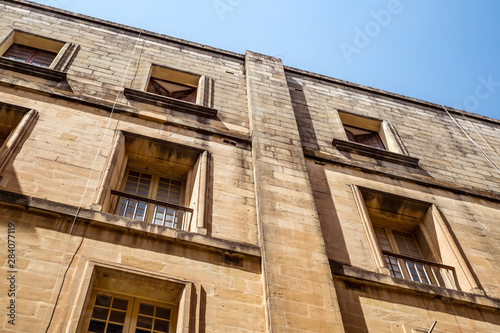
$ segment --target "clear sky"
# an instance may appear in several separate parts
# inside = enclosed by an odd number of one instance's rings
[[[281,58],[286,65],[356,83],[500,119],[500,0],[241,0],[144,0],[140,1],[120,0],[41,0],[36,2],[143,29],[243,54],[249,50]]]

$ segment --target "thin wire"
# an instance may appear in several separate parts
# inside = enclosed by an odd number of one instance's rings
[[[58,281],[62,270],[64,259],[69,241],[77,218],[82,207],[89,185],[99,153],[101,150],[112,120],[113,115],[121,93],[124,87],[127,74],[128,74],[129,68],[135,54],[136,49],[143,31],[140,31],[133,49],[133,51],[128,63],[118,92],[108,119],[107,125],[93,161],[89,175],[77,210],[75,214],[67,237],[60,264],[58,273],[56,278],[56,282],[53,290],[43,319],[41,325],[39,332],[43,330],[44,323],[55,293]],[[50,320],[45,331],[46,333],[50,326],[53,315],[55,311],[55,306],[62,290],[64,279],[62,280],[59,289],[58,295],[56,299]],[[80,244],[70,260],[70,264],[73,260],[83,241],[84,237],[83,236]],[[69,264],[66,271],[69,269]]]
[[[475,124],[468,119],[465,115],[462,110],[459,110],[461,114],[465,121],[466,121],[470,124],[471,124],[475,132],[490,149],[496,157],[498,162],[499,159],[500,161],[500,157],[499,155],[491,145],[484,137],[481,133],[477,128]]]
[[[434,321],[431,327],[427,333],[432,333],[437,323],[437,321]]]
[[[462,131],[466,136],[474,145],[481,153],[486,159],[495,169],[500,175],[500,169],[498,166],[488,155],[475,141],[475,140],[470,137],[466,131],[462,126],[450,113],[443,105],[441,105],[443,108],[453,121]]]

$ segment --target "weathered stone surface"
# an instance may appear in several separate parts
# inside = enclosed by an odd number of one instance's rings
[[[0,259],[3,264],[0,300],[4,313],[11,299],[7,277],[15,271],[16,326],[10,324],[8,315],[0,321],[1,332],[77,332],[86,331],[93,287],[128,296],[156,301],[176,303],[177,332],[410,332],[413,328],[425,331],[437,320],[435,332],[498,332],[500,328],[500,257],[497,250],[500,243],[500,175],[449,117],[453,116],[499,165],[500,121],[451,109],[449,116],[441,106],[283,66],[279,59],[252,52],[241,55],[20,0],[0,0],[0,43],[7,42],[14,30],[53,39],[71,46],[71,59],[63,59],[58,69],[43,70],[24,63],[15,71],[10,60],[0,70],[0,109],[20,113],[21,125],[0,123],[0,140],[16,132],[15,144],[0,147]],[[401,202],[419,202],[413,206],[424,207],[419,228],[436,262],[454,266],[460,291],[391,277],[367,221],[378,203],[363,204],[366,191]],[[176,229],[113,215],[116,199],[110,200],[110,190],[120,191],[126,166],[164,174],[153,167],[164,164],[177,171],[185,167],[187,159],[191,168],[184,180],[199,197],[188,204],[203,207],[193,226]],[[198,105],[184,113],[189,104],[164,97],[145,101],[127,97],[124,91],[144,93],[153,64],[207,78],[203,84],[214,83],[209,107]],[[344,129],[345,117],[378,125],[388,152],[350,142]],[[15,265],[10,268],[8,244],[15,224]],[[397,213],[388,200],[380,215],[395,223]],[[145,149],[127,150],[129,138]],[[151,156],[177,155],[160,163]]]

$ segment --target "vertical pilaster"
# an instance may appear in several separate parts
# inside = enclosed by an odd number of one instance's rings
[[[259,239],[263,254],[262,263],[268,332],[344,332],[338,304],[310,183],[308,177],[298,129],[282,63],[278,59],[255,53],[246,52],[246,72],[252,142],[253,160],[259,229]]]

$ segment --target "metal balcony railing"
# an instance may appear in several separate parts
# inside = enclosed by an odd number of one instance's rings
[[[149,222],[155,224],[173,228],[186,230],[188,225],[190,224],[193,213],[193,209],[157,200],[147,198],[113,190],[111,190],[111,194],[118,197],[117,198],[113,214],[134,219],[136,220]]]
[[[451,289],[458,289],[456,281],[457,281],[456,273],[454,267],[441,264],[421,259],[406,256],[385,251],[382,252],[392,276],[405,279],[428,284]]]

